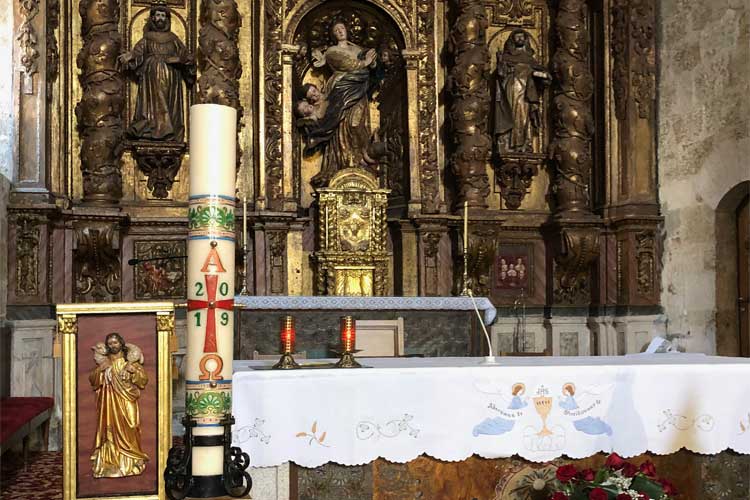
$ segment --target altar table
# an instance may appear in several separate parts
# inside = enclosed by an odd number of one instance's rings
[[[385,311],[390,310],[416,310],[423,311],[428,310],[451,311],[474,311],[474,304],[482,313],[483,322],[487,325],[492,325],[497,312],[488,297],[476,297],[473,302],[470,297],[361,297],[339,296],[247,296],[237,295],[235,299],[235,305],[250,310],[283,310],[287,311],[304,310],[335,310],[342,311],[371,310]]]
[[[252,467],[274,466],[290,461],[307,468],[330,462],[346,465],[365,464],[379,457],[395,462],[408,462],[423,454],[445,461],[461,461],[474,454],[490,459],[518,455],[531,461],[546,462],[562,455],[579,459],[603,451],[630,457],[649,451],[665,455],[683,448],[710,455],[730,448],[742,454],[750,454],[750,359],[714,357],[695,354],[660,354],[611,357],[571,357],[499,358],[500,366],[480,366],[481,358],[365,358],[360,361],[370,368],[354,369],[315,368],[285,371],[268,369],[273,361],[235,361],[233,384],[234,443],[250,454]]]

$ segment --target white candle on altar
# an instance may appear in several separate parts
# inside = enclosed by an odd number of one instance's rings
[[[197,424],[193,431],[195,436],[222,435],[224,430],[220,423],[224,415],[231,414],[231,386],[233,351],[233,314],[235,266],[235,218],[236,109],[230,107],[212,104],[198,104],[190,108],[189,226],[188,241],[188,299],[186,371],[186,412],[196,420]],[[223,446],[193,446],[192,476],[220,476],[223,471]]]
[[[468,251],[468,201],[464,201],[464,209],[463,242],[463,251],[464,253]]]

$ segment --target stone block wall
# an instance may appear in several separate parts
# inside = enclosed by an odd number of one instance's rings
[[[716,333],[717,243],[726,233],[716,221],[721,199],[735,187],[750,179],[750,85],[750,4],[745,0],[664,0],[660,2],[658,112],[658,161],[661,208],[665,223],[661,301],[668,319],[667,333],[685,335],[681,342],[688,351],[717,353]],[[718,286],[733,286],[730,281]]]
[[[0,174],[0,397],[6,397],[10,395],[10,332],[6,325],[7,292],[8,282],[7,239],[8,230],[7,213],[8,198],[10,186],[10,183],[4,175]]]
[[[10,386],[10,338],[8,329],[5,324],[6,315],[8,276],[7,253],[7,237],[8,233],[7,210],[14,154],[13,91],[13,79],[7,71],[5,76],[0,79],[0,397],[9,396]],[[0,60],[12,60],[13,42],[13,2],[1,2],[0,7]]]

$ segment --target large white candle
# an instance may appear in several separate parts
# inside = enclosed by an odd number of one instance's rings
[[[194,432],[197,437],[224,434],[220,422],[224,416],[231,413],[231,385],[233,350],[233,316],[235,265],[235,214],[236,110],[230,107],[212,104],[201,104],[190,107],[189,223],[188,247],[188,318],[186,365],[186,411],[198,422]],[[217,476],[223,473],[223,446],[197,446],[192,449],[192,476]]]

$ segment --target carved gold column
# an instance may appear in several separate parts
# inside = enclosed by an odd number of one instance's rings
[[[551,231],[550,240],[554,261],[553,304],[584,305],[590,303],[592,264],[599,255],[599,219],[592,214],[590,204],[591,174],[593,164],[592,153],[592,135],[594,131],[594,122],[592,114],[593,80],[589,60],[589,32],[586,0],[561,0],[555,22],[557,47],[552,59],[553,89],[553,138],[550,148],[551,163],[553,171],[552,188],[555,198],[555,212],[549,227]]]
[[[283,118],[282,103],[283,88],[282,77],[282,4],[281,0],[265,0],[261,4],[261,10],[259,18],[260,40],[259,50],[262,55],[259,74],[259,122],[262,126],[259,130],[259,191],[255,209],[278,209],[282,203],[283,193],[282,181],[283,175],[282,137],[283,131],[282,122]]]
[[[456,145],[451,161],[451,165],[457,179],[459,192],[458,199],[460,206],[467,201],[470,208],[483,209],[487,207],[486,198],[490,192],[488,175],[486,167],[490,152],[491,142],[485,130],[490,106],[490,96],[487,78],[488,52],[485,33],[487,22],[483,3],[473,0],[457,0],[458,15],[449,40],[450,48],[454,58],[454,64],[451,70],[449,83],[452,100],[449,116]]]
[[[81,0],[79,6],[83,44],[77,59],[82,90],[82,97],[75,110],[81,142],[81,168],[83,176],[83,202],[99,204],[117,204],[122,196],[122,185],[120,159],[122,154],[124,95],[124,79],[118,68],[117,58],[122,51],[119,29],[120,4],[118,0]]]
[[[425,213],[435,213],[439,211],[444,201],[440,171],[437,154],[438,120],[437,71],[435,31],[439,25],[436,21],[437,12],[434,0],[417,0],[416,5],[417,31],[417,46],[419,53],[418,110],[419,177],[411,179],[412,184],[419,182],[421,211]],[[408,100],[412,102],[411,92]],[[411,209],[417,208],[415,203]]]
[[[237,109],[238,131],[242,120],[243,110],[240,99],[239,81],[242,71],[238,41],[242,19],[235,0],[201,0],[199,21],[200,27],[198,40],[197,61],[199,73],[198,82],[198,102],[205,104],[220,104]],[[238,141],[237,165],[239,166],[240,146]]]
[[[657,237],[662,219],[659,213],[656,161],[655,67],[656,51],[655,42],[656,4],[655,0],[614,0],[611,5],[610,27],[611,85],[614,106],[610,118],[610,126],[613,131],[612,159],[608,171],[609,178],[605,215],[613,231],[607,242],[615,261],[601,272],[609,272],[609,281],[615,283],[615,293],[606,298],[608,302],[631,306],[657,305],[659,301],[659,242]]]
[[[407,118],[408,122],[409,150],[409,175],[411,180],[420,179],[419,144],[420,109],[419,94],[420,85],[419,80],[419,52],[405,50],[401,52],[404,58],[406,69],[408,108]],[[409,211],[413,213],[419,213],[421,209],[422,194],[421,189],[421,182],[411,181],[410,186],[409,201]]]
[[[292,104],[294,99],[292,94],[294,86],[293,78],[295,57],[299,51],[299,47],[292,44],[282,44],[282,71],[283,93],[282,97],[283,131],[282,140],[283,164],[282,180],[281,184],[282,192],[282,203],[280,208],[284,211],[296,212],[297,206],[294,195],[293,153],[294,149],[293,140],[294,135],[292,129],[294,122],[292,115]]]

